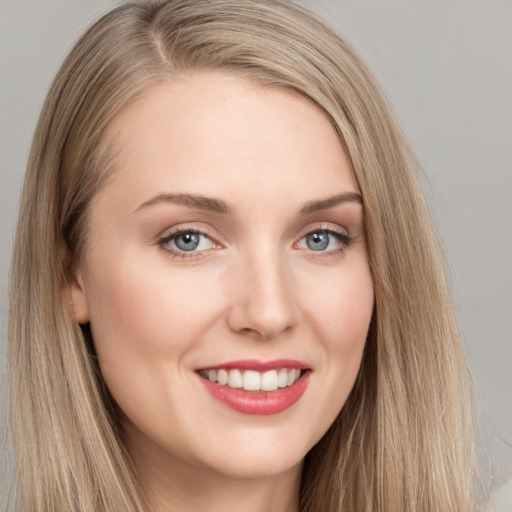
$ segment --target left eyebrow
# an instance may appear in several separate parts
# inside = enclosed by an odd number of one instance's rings
[[[322,200],[317,200],[308,202],[303,205],[300,210],[300,214],[304,215],[308,215],[316,212],[325,210],[346,202],[354,202],[363,205],[363,201],[360,194],[351,192],[339,194]]]
[[[219,199],[201,196],[193,194],[175,194],[170,193],[166,194],[160,194],[146,201],[137,207],[134,214],[142,209],[158,204],[165,203],[182,205],[189,208],[194,208],[216,212],[216,213],[227,214],[231,213],[232,209],[225,201]]]

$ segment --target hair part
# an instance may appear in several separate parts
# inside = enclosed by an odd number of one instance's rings
[[[111,174],[122,151],[106,133],[116,115],[157,83],[179,79],[195,71],[223,70],[241,75],[264,86],[288,88],[312,100],[332,122],[349,156],[364,202],[365,229],[375,290],[375,309],[358,379],[336,422],[306,457],[301,485],[300,512],[469,511],[473,509],[474,462],[470,380],[445,279],[436,236],[415,177],[415,163],[380,90],[360,59],[332,29],[306,10],[286,0],[175,0],[124,4],[100,19],[83,35],[64,62],[50,90],[36,130],[24,184],[13,261],[10,297],[9,348],[10,412],[20,498],[24,510],[33,512],[123,510],[133,512],[146,510],[134,469],[124,448],[114,404],[102,382],[89,332],[74,323],[66,297],[70,266],[79,261],[87,245],[87,208]]]

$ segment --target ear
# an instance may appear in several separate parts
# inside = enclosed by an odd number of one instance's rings
[[[72,274],[70,282],[70,293],[71,297],[70,304],[75,321],[80,324],[88,323],[90,320],[84,284],[80,269],[75,269]]]
[[[75,321],[80,324],[85,324],[90,321],[89,310],[87,303],[87,297],[81,267],[73,263],[68,250],[64,249],[61,256],[63,260],[66,270],[67,278],[63,295],[63,299],[67,305]]]

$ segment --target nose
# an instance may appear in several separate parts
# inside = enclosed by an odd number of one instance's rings
[[[260,254],[255,256],[243,259],[237,269],[233,269],[230,279],[233,293],[228,316],[228,323],[231,330],[238,333],[251,335],[264,340],[274,339],[283,333],[292,329],[297,321],[297,309],[295,305],[292,281],[289,270],[277,254],[267,255]]]

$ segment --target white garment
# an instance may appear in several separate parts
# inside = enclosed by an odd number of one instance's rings
[[[512,512],[512,478],[506,484],[498,489],[493,495],[490,503],[488,508],[488,512]]]

